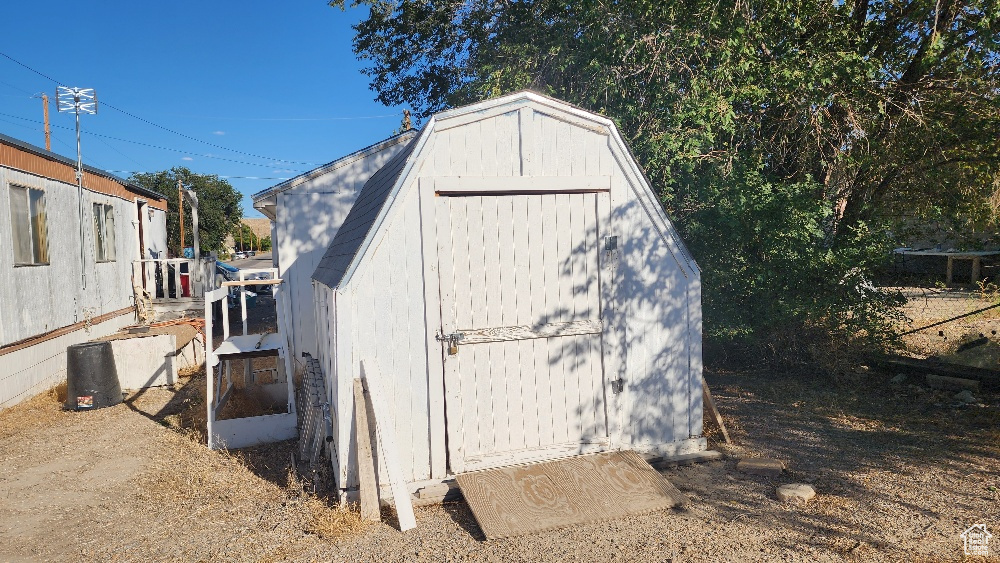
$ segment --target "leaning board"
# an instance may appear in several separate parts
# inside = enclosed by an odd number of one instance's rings
[[[552,461],[458,474],[456,481],[487,538],[499,538],[613,519],[632,514],[641,514],[670,508],[687,502],[685,496],[634,451],[618,451],[578,456]]]

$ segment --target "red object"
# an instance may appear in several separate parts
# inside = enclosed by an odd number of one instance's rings
[[[190,297],[190,274],[186,273],[181,273],[180,276],[182,295],[184,297]]]

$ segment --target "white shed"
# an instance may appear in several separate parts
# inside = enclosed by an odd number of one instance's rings
[[[363,365],[374,366],[394,420],[378,422],[392,425],[400,452],[402,473],[411,490],[461,472],[604,450],[634,449],[653,456],[703,451],[700,272],[611,120],[535,93],[524,92],[432,115],[416,137],[368,180],[314,273],[321,362],[334,411],[332,456],[338,485],[344,493],[357,487],[351,384]]]
[[[299,363],[303,353],[317,354],[312,282],[311,277],[320,260],[349,211],[365,182],[416,134],[411,131],[384,140],[269,188],[252,196],[253,206],[271,220],[272,261],[287,286],[276,299],[286,301],[278,305],[279,315],[288,312],[289,320],[285,325],[290,333],[289,338],[292,356]]]

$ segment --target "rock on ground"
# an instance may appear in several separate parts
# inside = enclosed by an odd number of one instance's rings
[[[785,469],[784,463],[777,459],[765,458],[747,458],[738,462],[737,469],[742,472],[757,475],[772,477],[780,476]]]
[[[776,493],[779,500],[786,502],[795,502],[804,503],[816,496],[816,492],[812,486],[805,484],[789,484],[778,487]]]

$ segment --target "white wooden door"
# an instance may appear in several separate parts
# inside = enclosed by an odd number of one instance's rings
[[[449,463],[454,473],[608,449],[609,438],[602,356],[602,312],[600,257],[603,241],[599,223],[600,209],[607,204],[607,192],[591,193],[552,193],[517,195],[475,194],[434,197],[440,282],[445,385]]]

